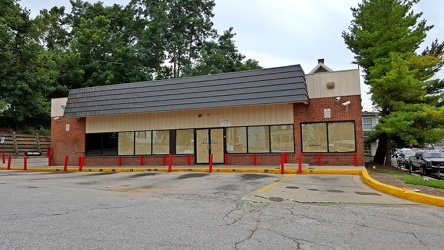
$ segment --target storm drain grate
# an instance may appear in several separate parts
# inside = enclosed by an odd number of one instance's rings
[[[290,189],[299,189],[299,187],[293,186],[288,186],[285,188]]]
[[[367,195],[382,196],[380,194],[371,192],[357,192],[355,191],[356,194],[363,195]]]
[[[319,189],[309,189],[307,190],[314,191],[319,191]]]

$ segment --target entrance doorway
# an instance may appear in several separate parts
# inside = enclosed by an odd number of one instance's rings
[[[209,163],[210,154],[213,154],[213,163],[220,164],[224,163],[224,144],[223,129],[196,129],[196,164],[202,164]]]

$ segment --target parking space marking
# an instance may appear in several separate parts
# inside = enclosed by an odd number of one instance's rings
[[[226,176],[233,173],[230,173],[232,172],[228,173],[227,173],[215,176],[208,178],[207,178],[203,180],[196,181],[182,185],[177,188],[183,188],[188,187],[193,185],[202,183],[207,181],[212,180]]]
[[[282,178],[262,188],[258,190],[259,193],[263,192],[267,190],[275,185],[280,182],[286,179],[291,175],[289,174],[286,175]]]

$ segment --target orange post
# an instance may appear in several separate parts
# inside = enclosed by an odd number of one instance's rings
[[[5,161],[5,152],[6,151],[2,150],[2,162],[4,165]]]
[[[302,154],[300,153],[298,153],[298,174],[301,174],[302,172]]]
[[[317,155],[318,166],[321,166],[321,155],[319,152]]]
[[[172,168],[172,154],[170,154],[169,157],[168,173],[169,172],[171,172]]]
[[[140,157],[140,166],[143,166],[144,164],[144,159],[142,155]]]
[[[281,174],[284,174],[285,170],[284,172],[285,157],[285,154],[283,153],[281,153],[281,167],[280,165]]]
[[[191,161],[189,153],[187,156],[187,166],[190,166],[191,165]]]
[[[254,166],[258,165],[257,164],[257,155],[255,154],[253,155],[254,159]]]
[[[64,172],[67,172],[68,162],[68,156],[65,156],[64,167]]]
[[[27,154],[25,151],[24,158],[24,171],[27,171]]]
[[[11,162],[11,155],[10,157],[9,155],[8,160],[7,170],[10,170]]]
[[[80,173],[83,169],[84,161],[85,160],[85,156],[81,156],[80,158],[79,171]]]
[[[213,154],[210,154],[209,163],[209,173],[212,173],[213,157]]]
[[[118,166],[122,166],[122,156],[118,156]]]

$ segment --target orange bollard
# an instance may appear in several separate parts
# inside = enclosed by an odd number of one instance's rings
[[[5,161],[5,152],[6,151],[2,150],[2,162],[4,165]]]
[[[302,154],[300,153],[298,153],[298,174],[301,174],[302,172]]]
[[[254,159],[254,166],[258,165],[257,164],[257,155],[255,154],[253,155]]]
[[[226,154],[224,155],[225,159],[224,161],[226,166],[227,164],[228,166],[228,154]]]
[[[27,154],[25,151],[24,158],[24,171],[27,171]]]
[[[321,156],[319,152],[317,155],[318,166],[321,166]]]
[[[10,170],[11,162],[11,155],[10,157],[9,155],[8,160],[7,170]]]
[[[172,168],[172,154],[170,154],[169,157],[168,173],[169,172],[171,172]]]
[[[68,156],[65,156],[64,167],[64,172],[67,172],[68,160]]]
[[[118,156],[118,166],[122,166],[122,156]]]
[[[280,171],[281,169],[281,174],[284,174],[285,170],[284,172],[285,157],[285,154],[283,153],[281,153],[281,164]]]
[[[191,162],[190,156],[188,153],[187,158],[187,166],[190,166]]]
[[[83,168],[85,156],[81,156],[80,158],[79,171],[80,173],[83,169]]]
[[[143,166],[144,162],[144,159],[142,155],[140,157],[140,166]]]
[[[213,154],[210,154],[209,163],[209,173],[212,173],[213,157]]]

